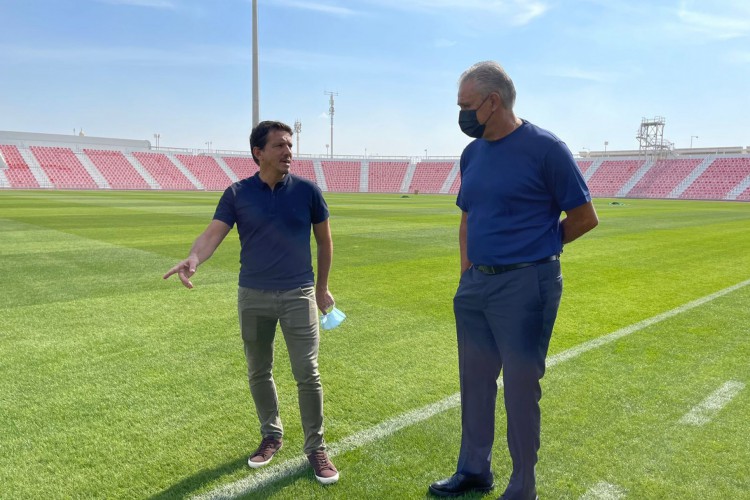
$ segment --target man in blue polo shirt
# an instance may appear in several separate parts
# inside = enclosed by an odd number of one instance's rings
[[[596,226],[598,221],[587,186],[568,148],[554,135],[514,115],[515,87],[499,63],[487,61],[473,65],[461,76],[458,93],[459,125],[466,134],[476,139],[465,148],[460,159],[461,183],[457,203],[462,212],[459,233],[461,276],[454,302],[457,332],[462,418],[462,436],[456,474],[429,486],[430,493],[439,496],[457,496],[470,491],[487,492],[495,486],[491,465],[498,377],[502,371],[507,424],[507,440],[513,466],[508,485],[500,498],[506,500],[533,500],[537,498],[535,472],[540,440],[540,382],[545,370],[545,360],[562,292],[562,279],[559,258],[563,244],[573,241]],[[567,216],[560,222],[562,211]]]
[[[276,388],[272,377],[274,339],[277,323],[281,326],[297,386],[302,425],[305,436],[304,451],[318,480],[324,484],[335,483],[340,475],[327,456],[323,435],[323,394],[318,365],[319,330],[317,310],[325,311],[335,303],[327,285],[333,250],[327,205],[318,186],[308,180],[289,173],[292,157],[292,128],[281,122],[263,121],[254,128],[250,137],[251,152],[260,172],[229,186],[222,195],[211,223],[193,244],[188,258],[180,262],[164,275],[165,279],[176,273],[186,288],[194,287],[190,279],[199,265],[210,257],[236,223],[241,245],[238,302],[239,319],[248,369],[249,385],[260,423],[261,443],[248,460],[249,467],[256,468],[267,465],[282,446],[283,429],[279,414]],[[310,248],[311,227],[317,244],[317,283],[314,278]]]

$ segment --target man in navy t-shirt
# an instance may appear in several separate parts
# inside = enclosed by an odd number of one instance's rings
[[[460,160],[461,184],[456,204],[463,211],[459,229],[461,277],[454,301],[457,332],[462,418],[462,438],[456,473],[449,478],[433,483],[428,490],[438,496],[457,496],[470,491],[486,492],[494,487],[491,461],[498,377],[502,371],[507,424],[507,439],[513,466],[508,485],[500,498],[506,500],[533,500],[537,498],[535,472],[540,440],[540,382],[545,370],[545,360],[562,292],[562,278],[559,259],[563,244],[573,241],[596,226],[598,221],[587,186],[568,148],[554,135],[514,115],[515,89],[512,81],[498,63],[486,61],[474,65],[461,76],[458,95],[459,125],[466,134],[476,139],[465,148]]]
[[[259,172],[230,186],[222,195],[211,223],[195,241],[188,257],[165,274],[164,279],[176,273],[187,288],[194,287],[190,279],[199,265],[210,257],[236,223],[241,245],[238,302],[238,314],[248,368],[249,385],[260,423],[261,443],[248,460],[249,467],[257,468],[267,465],[282,446],[283,429],[279,414],[277,393],[272,374],[274,337],[277,323],[281,325],[298,389],[299,405],[305,440],[303,449],[319,481],[325,485],[338,481],[338,472],[328,457],[323,437],[323,394],[318,365],[319,328],[317,310],[325,311],[334,305],[334,300],[327,287],[333,250],[327,205],[318,186],[308,180],[289,173],[292,157],[292,128],[281,122],[263,121],[253,129],[250,138],[252,157],[259,166]],[[317,283],[313,273],[310,246],[311,227],[317,243]]]

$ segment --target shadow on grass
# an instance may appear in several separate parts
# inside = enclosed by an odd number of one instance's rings
[[[249,475],[254,472],[246,466],[246,456],[212,469],[205,469],[185,478],[172,486],[150,497],[149,500],[168,500],[188,498],[194,495],[207,484],[215,481],[221,477],[233,474],[240,470],[246,470]],[[335,488],[336,484],[324,486],[318,483],[309,467],[304,467],[299,470],[256,490],[246,493],[235,498],[257,498],[261,491],[263,497],[279,493],[287,487],[301,480],[312,483],[322,488]]]
[[[311,468],[307,466],[302,467],[280,478],[250,491],[232,498],[239,499],[251,499],[275,497],[279,498],[288,497],[289,491],[284,496],[284,490],[297,484],[304,483],[309,485],[309,493],[316,498],[320,495],[335,493],[338,486],[346,486],[346,477],[343,482],[327,485],[320,484],[315,478]],[[203,488],[206,484],[214,482],[223,476],[233,474],[241,470],[246,471],[249,476],[254,472],[246,466],[246,458],[243,457],[210,470],[202,470],[191,476],[187,477],[163,491],[150,497],[149,500],[166,500],[190,498]],[[468,493],[460,498],[467,500],[476,500],[488,498],[496,498],[500,491],[496,488],[489,493]],[[435,499],[436,497],[430,494],[425,486],[424,499]],[[394,490],[392,498],[399,498],[398,492]],[[221,484],[215,486],[221,489]]]
[[[335,491],[339,484],[322,485],[316,480],[310,467],[306,467],[300,470],[271,483],[261,488],[237,497],[237,499],[249,499],[268,498],[274,496],[277,498],[289,497],[289,493],[281,496],[282,491],[298,482],[309,483],[310,488],[320,489],[320,493]],[[318,497],[317,493],[314,497]]]
[[[179,498],[185,498],[191,496],[205,484],[210,483],[223,476],[231,474],[246,467],[246,458],[242,457],[213,469],[205,469],[185,478],[167,489],[157,494],[150,497],[150,500],[169,500]]]

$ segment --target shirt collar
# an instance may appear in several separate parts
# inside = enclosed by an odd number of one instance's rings
[[[250,179],[259,187],[263,187],[270,188],[260,177],[260,173],[258,170]],[[284,187],[288,186],[291,178],[291,174],[287,173],[282,180],[278,182],[276,186],[280,187]]]

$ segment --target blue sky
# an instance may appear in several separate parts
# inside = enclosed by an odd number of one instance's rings
[[[456,83],[462,71],[476,61],[494,59],[504,66],[517,85],[516,114],[556,133],[574,152],[589,149],[637,149],[636,133],[643,117],[665,116],[664,136],[678,147],[694,147],[750,146],[750,2],[744,0],[685,1],[659,0],[259,0],[260,88],[260,119],[301,120],[300,153],[325,153],[330,134],[327,91],[336,91],[334,152],[338,154],[458,156],[469,140],[457,128]],[[246,150],[252,115],[251,70],[251,1],[243,0],[0,0],[0,130],[71,134],[82,127],[86,135],[151,140],[159,132],[162,146],[204,148]]]

